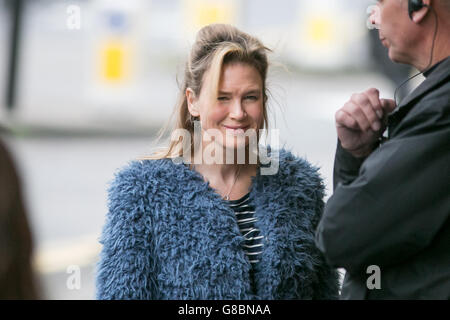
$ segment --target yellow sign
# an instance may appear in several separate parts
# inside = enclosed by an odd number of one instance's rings
[[[312,42],[319,43],[326,43],[331,41],[333,37],[333,24],[330,19],[325,18],[321,17],[314,17],[309,20],[307,24],[308,32],[308,37]]]
[[[129,68],[128,53],[125,45],[118,41],[112,41],[105,44],[101,49],[101,75],[104,80],[108,82],[118,82],[122,81],[126,78]]]
[[[187,23],[190,28],[197,30],[208,24],[217,23],[236,24],[236,5],[235,1],[227,0],[184,0],[183,3]]]

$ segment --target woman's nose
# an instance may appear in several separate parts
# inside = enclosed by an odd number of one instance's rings
[[[232,118],[239,120],[244,118],[246,114],[245,115],[245,111],[240,100],[235,100],[231,106],[230,115],[231,119]]]

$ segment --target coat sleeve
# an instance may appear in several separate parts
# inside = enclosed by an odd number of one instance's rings
[[[327,259],[333,266],[345,268],[349,272],[364,272],[369,265],[377,265],[381,268],[404,261],[428,246],[450,215],[449,183],[450,179],[450,128],[448,108],[438,112],[431,109],[410,121],[409,126],[394,138],[389,140],[373,152],[364,162],[355,178],[351,178],[352,163],[345,171],[349,174],[343,178],[325,207],[324,215],[316,231],[316,243]],[[339,150],[336,156],[337,162],[342,156]],[[353,167],[359,165],[353,162]],[[346,168],[345,162],[341,167]]]
[[[316,262],[316,273],[317,277],[313,287],[314,292],[313,299],[316,300],[336,300],[339,296],[339,272],[328,263],[321,252],[315,247],[314,259]],[[320,178],[318,178],[319,183],[314,193],[315,203],[315,207],[314,216],[312,221],[313,231],[315,232],[318,223],[322,217],[324,206],[324,187]]]
[[[135,163],[118,174],[109,189],[108,204],[108,212],[100,241],[103,245],[97,270],[96,284],[97,288],[96,297],[100,299],[116,300],[121,299],[156,299],[155,263],[152,254],[151,219],[148,211],[146,191],[144,182],[139,179],[139,165]]]

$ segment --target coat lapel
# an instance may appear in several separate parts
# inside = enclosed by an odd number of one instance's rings
[[[264,237],[263,248],[259,263],[255,266],[255,274],[254,278],[256,291],[255,295],[257,299],[275,299],[275,289],[279,287],[280,283],[280,276],[279,272],[281,260],[279,242],[284,240],[278,238],[275,213],[279,211],[277,207],[279,202],[272,198],[272,194],[266,193],[270,187],[270,181],[268,176],[261,176],[258,172],[258,176],[253,181],[250,199],[255,208],[255,216],[257,220],[256,226]]]
[[[252,299],[250,280],[249,276],[250,264],[242,248],[242,243],[244,239],[240,232],[236,219],[235,213],[197,172],[191,170],[186,166],[183,165],[183,174],[179,180],[181,190],[184,195],[189,195],[189,201],[186,201],[184,212],[190,212],[192,208],[192,203],[195,203],[195,223],[207,225],[208,233],[202,233],[202,239],[198,241],[209,247],[214,247],[215,254],[207,254],[207,259],[211,261],[211,266],[217,275],[214,279],[208,279],[211,283],[212,294],[201,294],[196,296],[203,296],[203,299],[209,299],[213,296],[220,299]],[[200,272],[193,277],[203,281],[206,274]],[[209,252],[211,251],[202,247],[198,247],[198,252]],[[234,295],[229,296],[230,292]]]
[[[311,255],[315,247],[313,230],[310,222],[311,214],[315,214],[310,210],[314,205],[310,196],[305,193],[304,187],[290,170],[289,166],[284,160],[277,174],[264,176],[258,175],[254,181],[251,196],[251,200],[255,206],[255,214],[258,219],[257,225],[264,237],[264,246],[260,262],[256,267],[255,274],[255,279],[257,291],[256,296],[261,299],[297,299],[301,296],[306,298],[310,296],[310,282],[313,278],[311,272],[314,268],[313,263],[314,259]]]

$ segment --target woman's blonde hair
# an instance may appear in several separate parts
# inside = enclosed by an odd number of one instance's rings
[[[266,52],[271,51],[256,38],[245,33],[230,25],[222,24],[212,24],[202,28],[197,34],[196,40],[192,47],[185,69],[183,81],[180,90],[178,100],[171,118],[172,126],[169,132],[173,133],[178,129],[187,130],[191,136],[190,143],[193,148],[194,124],[194,119],[189,112],[186,94],[187,87],[194,91],[195,96],[199,97],[204,81],[211,81],[212,87],[210,95],[213,100],[217,97],[219,82],[223,66],[229,63],[245,63],[255,67],[261,77],[263,86],[263,129],[268,127],[266,78],[268,69],[268,60]],[[182,156],[184,144],[189,142],[184,139],[175,141],[171,140],[168,146],[143,159],[153,159],[174,158]],[[160,131],[159,140],[168,131],[170,126],[170,122]],[[208,70],[208,80],[203,77]]]

